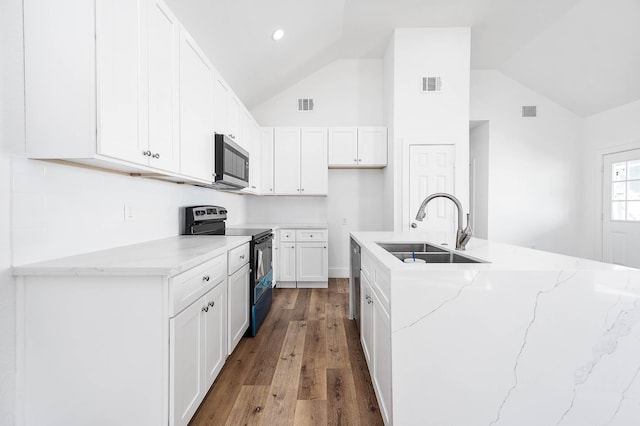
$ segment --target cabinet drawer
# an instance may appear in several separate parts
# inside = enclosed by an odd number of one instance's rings
[[[224,254],[217,257],[169,279],[169,283],[170,305],[169,303],[170,316],[174,316],[194,301],[226,278],[227,272],[227,260]]]
[[[328,229],[306,229],[304,230],[296,230],[296,241],[300,242],[301,241],[327,241]]]
[[[280,231],[280,241],[295,241],[296,237],[296,231],[293,229],[283,229],[281,230]]]
[[[236,271],[243,265],[249,262],[250,258],[250,253],[249,242],[242,245],[233,249],[229,250],[228,255],[228,271],[229,275],[233,274]]]

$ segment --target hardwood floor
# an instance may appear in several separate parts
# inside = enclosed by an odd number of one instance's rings
[[[354,321],[348,320],[348,279],[330,279],[328,289],[274,289],[272,309],[255,338],[243,338],[229,359],[191,422],[190,426],[207,425],[377,425],[383,424]]]

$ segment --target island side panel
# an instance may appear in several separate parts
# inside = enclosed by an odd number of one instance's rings
[[[526,425],[557,424],[577,425],[606,424],[610,421],[640,418],[640,405],[637,401],[640,386],[640,270],[582,271],[428,271],[410,278],[406,273],[401,280],[392,275],[391,298],[393,397],[393,418],[395,424],[463,424],[467,425],[510,424]]]
[[[166,355],[168,346],[166,294],[166,279],[159,277],[133,277],[103,276],[99,277],[27,276],[19,279],[19,311],[18,315],[19,343],[19,414],[20,424],[29,425],[52,424],[82,424],[103,425],[122,424],[155,425],[168,423],[168,376]]]

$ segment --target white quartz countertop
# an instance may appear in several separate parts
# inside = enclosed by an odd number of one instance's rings
[[[442,234],[413,232],[352,232],[351,235],[362,247],[366,249],[391,271],[404,272],[435,270],[476,270],[480,271],[501,270],[612,270],[624,270],[629,268],[621,266],[563,255],[475,238],[471,239],[464,251],[455,250],[454,237],[442,238]],[[404,263],[375,243],[408,243],[410,242],[426,242],[433,245],[466,256],[483,261],[487,263],[457,263],[453,264],[443,263],[422,263],[410,264]],[[443,240],[450,243],[446,246],[439,244]]]
[[[150,275],[173,276],[226,252],[228,250],[250,241],[251,237],[247,236],[177,236],[168,238],[62,258],[24,265],[14,266],[12,271],[15,276],[36,275],[80,275],[89,276],[112,275]]]
[[[231,229],[236,228],[270,228],[274,230],[281,229],[321,229],[328,228],[328,223],[256,223],[250,223],[248,224],[239,224],[229,225],[226,227]]]

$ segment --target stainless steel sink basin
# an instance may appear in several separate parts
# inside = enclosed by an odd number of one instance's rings
[[[379,246],[387,251],[394,253],[397,252],[425,252],[429,253],[431,252],[448,253],[448,251],[432,245],[425,243],[378,243]]]
[[[484,263],[484,261],[464,256],[454,252],[449,251],[424,243],[378,243],[379,246],[395,256],[399,260],[404,262],[405,259],[420,259],[427,263]]]

